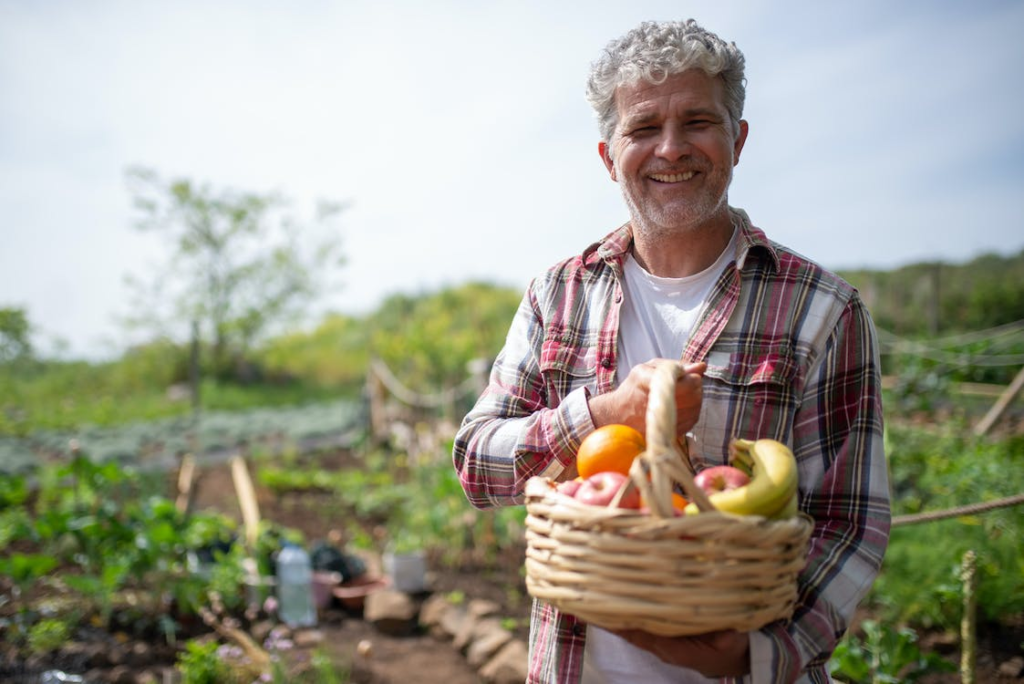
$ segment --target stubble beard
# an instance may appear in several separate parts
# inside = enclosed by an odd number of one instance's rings
[[[714,171],[707,178],[706,190],[721,187],[721,192],[707,191],[701,192],[698,197],[684,203],[678,202],[666,207],[648,198],[643,197],[638,186],[634,187],[627,182],[625,176],[617,168],[620,188],[631,217],[634,232],[651,241],[686,235],[697,231],[719,216],[728,205],[728,190],[732,180],[732,168]],[[700,172],[708,174],[708,168],[705,164]]]

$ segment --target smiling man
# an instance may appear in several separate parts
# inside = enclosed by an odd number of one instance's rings
[[[536,474],[562,481],[576,476],[575,453],[582,439],[599,426],[619,422],[642,430],[655,360],[678,359],[686,369],[676,386],[677,424],[696,469],[727,463],[731,438],[779,440],[791,448],[798,459],[800,508],[816,520],[794,617],[749,633],[725,632],[676,639],[635,631],[612,633],[538,602],[532,614],[529,682],[604,684],[631,682],[684,684],[717,681],[762,683],[830,681],[826,663],[879,569],[888,541],[890,507],[882,435],[881,384],[875,328],[857,292],[832,273],[772,240],[728,201],[728,189],[749,132],[742,115],[745,94],[744,57],[738,49],[692,21],[642,24],[611,44],[592,67],[586,94],[598,117],[600,158],[623,194],[630,222],[534,279],[525,294],[485,390],[455,436],[454,463],[469,501],[479,507],[522,504],[525,482]]]

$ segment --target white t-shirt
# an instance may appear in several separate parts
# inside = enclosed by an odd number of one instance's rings
[[[617,376],[621,382],[632,367],[655,358],[680,358],[709,292],[735,254],[736,231],[730,241],[714,264],[698,274],[682,278],[663,278],[647,273],[629,254],[624,262],[623,301],[620,310]],[[590,625],[587,632],[584,665],[583,684],[613,684],[641,682],[645,684],[713,684],[718,679],[709,679],[688,669],[668,665],[651,653],[635,647],[619,637],[603,629]]]

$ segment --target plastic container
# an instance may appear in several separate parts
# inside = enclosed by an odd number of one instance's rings
[[[276,564],[277,572],[276,580],[279,618],[290,627],[308,627],[316,625],[317,619],[313,593],[313,579],[310,558],[304,549],[294,544],[286,543],[279,552]]]
[[[426,560],[424,552],[420,551],[406,552],[396,552],[389,548],[383,555],[383,566],[386,574],[390,577],[392,586],[399,591],[407,593],[420,593],[426,589]]]

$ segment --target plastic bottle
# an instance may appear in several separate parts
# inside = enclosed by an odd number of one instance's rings
[[[277,570],[277,587],[278,613],[281,621],[290,627],[307,627],[316,625],[316,613],[313,601],[312,572],[310,559],[305,550],[295,544],[285,543],[278,555],[276,566]]]

